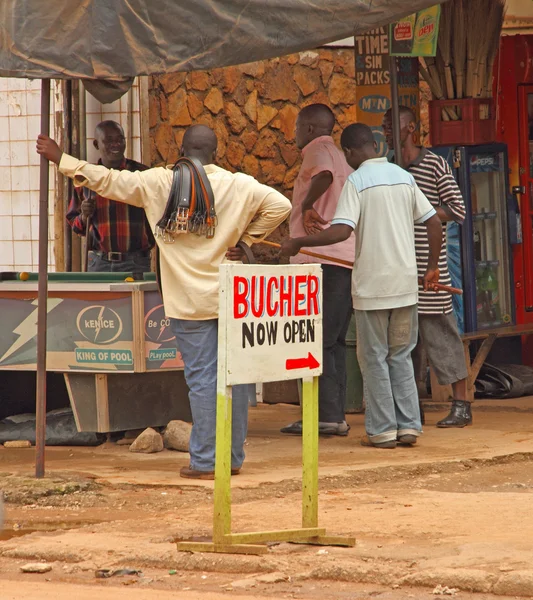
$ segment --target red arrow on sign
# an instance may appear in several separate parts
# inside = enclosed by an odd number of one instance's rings
[[[307,368],[312,369],[319,367],[320,363],[316,359],[310,352],[306,358],[292,359],[286,359],[286,370],[291,370]]]

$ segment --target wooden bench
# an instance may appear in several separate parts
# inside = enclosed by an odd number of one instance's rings
[[[526,335],[533,334],[533,324],[523,324],[521,325],[509,326],[492,329],[488,329],[467,333],[462,335],[465,359],[468,374],[467,385],[467,400],[474,401],[475,385],[476,379],[493,345],[497,338],[521,336]],[[430,366],[431,396],[433,401],[446,401],[453,397],[451,385],[445,386],[438,384],[437,380],[432,368]],[[470,348],[470,342],[483,340],[472,362]]]

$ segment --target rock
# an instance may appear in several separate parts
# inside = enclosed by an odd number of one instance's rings
[[[160,113],[160,106],[159,97],[154,93],[149,94],[149,127],[152,128],[156,126],[159,121]],[[161,93],[161,97],[165,97],[162,95]]]
[[[222,119],[217,119],[215,122],[214,128],[218,141],[226,144],[229,138],[229,133]]]
[[[235,90],[240,81],[242,76],[242,72],[240,67],[236,66],[231,66],[223,69],[222,84],[222,88],[225,93],[232,94]]]
[[[326,87],[329,81],[333,71],[334,66],[332,62],[324,61],[326,60],[321,60],[318,66],[321,74],[321,78],[323,86]]]
[[[343,128],[349,125],[357,122],[357,108],[356,104],[348,107],[340,113],[337,114],[337,118],[339,125]]]
[[[187,93],[184,88],[179,88],[176,92],[171,95],[169,99],[169,114],[170,124],[176,126],[186,126],[191,125],[192,121],[187,104]]]
[[[300,168],[300,164],[297,164],[290,168],[287,172],[284,179],[283,184],[285,188],[289,189],[293,189],[295,181],[298,175]]]
[[[204,104],[208,109],[212,113],[216,115],[222,110],[224,106],[224,102],[223,97],[221,91],[217,88],[213,87],[209,92],[204,100]]]
[[[319,60],[320,56],[318,52],[314,51],[303,51],[305,52],[300,52],[299,57],[299,64],[306,66],[316,66]]]
[[[520,570],[502,575],[491,591],[495,594],[509,596],[533,596],[533,570]]]
[[[240,66],[241,72],[245,74],[258,79],[264,75],[265,71],[265,61],[256,61],[258,62],[247,63]]]
[[[289,101],[293,103],[297,103],[299,96],[299,91],[292,77],[293,73],[292,68],[286,63],[280,63],[266,73],[263,79],[257,83],[257,88],[261,96],[266,98],[272,101],[281,100]]]
[[[230,586],[234,589],[244,589],[252,587],[254,587],[257,585],[257,581],[255,579],[249,578],[251,579],[246,579],[238,580],[231,582]]]
[[[259,161],[255,156],[251,154],[247,154],[244,158],[242,164],[242,171],[247,174],[255,178],[257,178],[259,174]]]
[[[267,130],[261,133],[253,151],[256,156],[260,158],[275,158],[277,155],[276,149],[277,143],[277,136],[271,130]]]
[[[277,583],[279,582],[288,581],[289,577],[283,573],[279,572],[272,572],[274,573],[269,573],[256,577],[257,582],[264,583]]]
[[[169,422],[164,432],[163,441],[165,447],[167,448],[185,452],[188,452],[189,446],[189,442],[192,426],[190,423],[178,420],[174,420]]]
[[[293,141],[295,137],[295,130],[296,122],[300,109],[293,105],[287,103],[279,112],[275,120],[270,127],[278,129],[282,132],[285,141]]]
[[[320,85],[320,77],[317,71],[297,64],[294,68],[293,79],[304,96],[307,96],[317,91]]]
[[[280,151],[283,159],[288,167],[292,167],[296,162],[300,156],[300,152],[295,144],[280,144]]]
[[[239,142],[235,141],[230,141],[227,147],[226,152],[226,158],[229,164],[235,168],[239,168],[245,155],[245,150],[243,146]]]
[[[116,441],[116,445],[121,446],[128,446],[132,444],[134,440],[127,438],[123,438]]]
[[[187,99],[187,105],[190,115],[192,119],[196,119],[200,115],[201,115],[204,109],[204,104],[194,93],[189,93]]]
[[[355,104],[356,99],[355,94],[355,80],[335,73],[331,79],[329,87],[329,100],[334,105],[342,104],[349,105]]]
[[[172,128],[168,122],[165,122],[160,124],[156,130],[155,137],[155,143],[157,150],[161,157],[163,161],[166,161],[170,153],[171,147],[173,143],[173,139]]]
[[[254,123],[257,121],[257,105],[258,93],[255,89],[248,97],[244,106],[244,111],[250,120]]]
[[[278,114],[278,110],[271,106],[263,106],[259,104],[257,108],[257,127],[259,131],[271,122],[274,117]]]
[[[253,130],[246,130],[241,134],[240,138],[247,152],[250,152],[256,143],[259,137],[256,131],[252,129]]]
[[[284,180],[286,172],[286,166],[271,160],[261,160],[261,168],[262,176],[261,181],[269,185],[281,184]]]
[[[186,81],[187,81],[187,88],[199,91],[203,91],[207,90],[210,86],[210,81],[208,72],[202,71],[193,71],[188,74]]]
[[[153,453],[162,451],[164,447],[162,436],[152,428],[148,428],[135,439],[129,449],[130,452],[143,453]]]
[[[232,95],[233,100],[241,107],[244,107],[244,105],[248,96],[247,81],[243,79],[238,85]]]
[[[186,76],[186,72],[181,72],[177,73],[174,73],[163,75],[158,76],[158,80],[165,93],[167,96],[171,94],[181,86],[185,82]]]
[[[160,117],[162,121],[164,121],[168,120],[169,115],[168,110],[168,100],[166,96],[162,94],[159,99],[160,109]]]
[[[215,124],[214,117],[208,112],[206,112],[201,115],[195,120],[195,124],[202,124],[214,129],[214,122]]]
[[[52,570],[52,565],[45,563],[29,563],[20,567],[21,572],[26,573],[36,573],[40,574],[48,572]]]
[[[300,59],[299,54],[293,54],[286,56],[286,60],[289,65],[294,65],[298,63]]]
[[[225,104],[225,110],[227,117],[227,119],[231,129],[234,133],[239,133],[247,126],[247,121],[237,105],[233,102],[229,102]]]
[[[12,441],[7,441],[3,444],[5,448],[30,448],[32,445],[30,441],[26,440],[16,440]]]

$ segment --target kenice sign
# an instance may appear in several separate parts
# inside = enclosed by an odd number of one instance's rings
[[[224,329],[226,336],[223,346],[227,353],[227,384],[264,382],[315,376],[321,374],[322,352],[322,273],[319,265],[268,266],[267,265],[221,265],[221,310],[219,327]],[[219,353],[222,339],[219,333]]]

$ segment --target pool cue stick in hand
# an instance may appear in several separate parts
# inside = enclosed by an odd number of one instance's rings
[[[461,295],[463,294],[463,290],[458,288],[453,287],[438,283],[428,283],[428,291],[444,291],[450,293],[450,294]],[[423,281],[421,277],[419,277],[418,280],[419,285],[423,286]]]
[[[86,217],[85,243],[84,262],[83,269],[84,273],[88,271],[88,258],[90,247],[90,236],[91,216]]]
[[[299,253],[313,257],[318,258],[351,267],[353,267],[353,263],[344,260],[329,256],[304,250],[300,250]],[[438,283],[430,284],[434,289],[436,291],[445,291],[452,294],[459,295],[463,295],[463,290]],[[280,244],[264,240],[259,243],[261,243],[272,247],[281,248]],[[418,280],[419,285],[424,285],[421,277]]]
[[[309,256],[333,262],[347,266],[351,268],[354,266],[352,262],[340,259],[317,253],[305,250],[300,250],[299,253]],[[264,240],[259,243],[261,243],[272,247],[281,248],[280,244]]]

